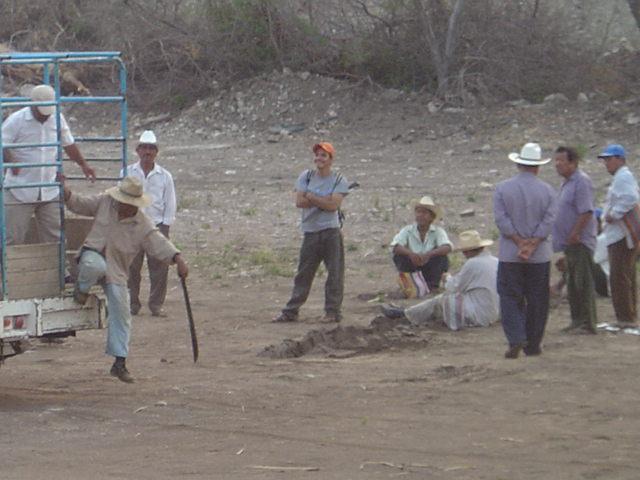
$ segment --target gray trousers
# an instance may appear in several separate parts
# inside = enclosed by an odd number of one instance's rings
[[[150,286],[150,291],[148,303],[149,309],[153,312],[159,311],[164,303],[167,290],[167,281],[169,265],[162,261],[147,256],[147,263],[149,272]],[[130,294],[130,304],[132,310],[140,310],[141,304],[139,297],[141,280],[141,272],[144,261],[145,255],[144,251],[140,251],[131,264],[129,272],[128,286]],[[160,224],[156,226],[165,237],[169,238],[169,225]]]
[[[325,285],[325,313],[340,317],[344,286],[344,249],[342,233],[339,228],[331,228],[317,232],[305,233],[301,249],[297,273],[294,279],[294,285],[292,295],[282,312],[289,317],[297,317],[300,308],[307,300],[315,274],[321,262],[323,261],[328,273]]]
[[[43,243],[55,242],[59,242],[60,238],[60,206],[57,199],[45,202],[24,203],[15,198],[10,189],[6,194],[5,200],[6,210],[5,223],[6,221],[6,239],[8,245],[17,244],[24,244],[29,227],[31,216],[35,215],[39,237],[39,241]]]

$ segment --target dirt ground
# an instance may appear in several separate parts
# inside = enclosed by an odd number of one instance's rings
[[[304,131],[275,137],[267,131],[273,119],[225,122],[190,113],[153,126],[162,142],[159,162],[173,171],[181,204],[172,237],[183,248],[192,268],[189,284],[200,344],[200,361],[193,365],[182,293],[173,271],[167,303],[168,318],[154,319],[146,310],[134,319],[129,367],[137,382],[129,386],[107,375],[111,360],[103,354],[106,331],[84,332],[60,345],[35,344],[35,349],[7,361],[0,370],[1,479],[210,479],[376,479],[381,478],[460,479],[637,479],[640,463],[636,449],[640,441],[640,383],[635,379],[640,337],[625,334],[571,335],[559,332],[569,321],[566,300],[552,310],[541,357],[504,360],[505,341],[500,326],[454,333],[441,328],[413,330],[403,326],[382,332],[366,328],[379,313],[379,302],[396,288],[387,245],[397,228],[410,221],[409,199],[431,193],[446,209],[444,224],[453,239],[465,228],[477,228],[484,236],[496,237],[491,212],[492,186],[516,171],[505,155],[530,140],[540,141],[548,151],[560,143],[576,144],[587,153],[584,167],[592,176],[602,199],[609,178],[594,156],[607,141],[617,140],[629,146],[632,169],[637,164],[638,126],[627,121],[638,102],[611,104],[601,100],[428,113],[426,101],[394,93],[360,93],[360,89],[330,84],[324,92],[330,98],[336,89],[348,89],[327,124],[313,121],[327,116],[324,100],[295,111],[281,112],[280,123],[304,124]],[[347,178],[362,185],[345,200],[347,266],[343,329],[325,337],[353,334],[347,344],[331,343],[296,358],[271,358],[259,354],[267,347],[326,327],[315,322],[322,312],[324,276],[318,277],[298,324],[276,325],[269,322],[289,296],[300,237],[290,191],[296,174],[311,164],[310,145],[321,137],[334,142],[338,152],[336,164]],[[600,321],[613,321],[610,300],[598,299]],[[542,176],[556,186],[560,183],[552,166],[543,167]],[[76,131],[92,131],[88,123],[77,121]],[[98,192],[106,185],[77,188]],[[463,260],[454,254],[451,262],[458,267]],[[216,110],[213,99],[202,108]],[[215,135],[205,122],[216,122]],[[472,218],[458,215],[473,208]]]

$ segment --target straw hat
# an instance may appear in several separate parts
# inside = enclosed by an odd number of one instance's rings
[[[546,164],[551,160],[550,158],[542,159],[541,147],[536,143],[527,143],[522,148],[520,153],[509,153],[508,158],[513,162],[524,165],[533,166],[537,166]]]
[[[455,251],[462,251],[471,250],[488,246],[492,245],[494,242],[488,239],[481,239],[479,233],[475,230],[467,230],[469,231],[464,231],[459,234],[459,241]]]
[[[139,179],[131,176],[126,176],[118,186],[107,189],[106,193],[119,202],[127,204],[141,208],[149,206],[152,202],[151,197],[143,191],[143,185]]]
[[[435,203],[431,197],[426,195],[421,198],[413,200],[411,203],[414,210],[418,206],[426,208],[432,212],[435,217],[433,221],[435,221],[441,218],[443,213],[441,207],[435,204]]]

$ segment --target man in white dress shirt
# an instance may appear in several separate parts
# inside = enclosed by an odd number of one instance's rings
[[[462,252],[467,260],[459,272],[455,275],[451,276],[447,273],[442,274],[445,285],[445,292],[406,309],[399,308],[392,305],[382,307],[383,314],[390,318],[400,318],[405,317],[412,323],[417,325],[440,321],[447,325],[451,330],[458,330],[467,327],[485,327],[496,321],[499,317],[497,286],[497,279],[498,259],[489,253],[484,251],[485,247],[494,244],[492,240],[482,239],[477,231],[471,230],[461,233],[457,250]]]
[[[58,242],[60,238],[60,219],[59,188],[55,186],[44,186],[29,188],[11,188],[5,192],[5,206],[6,238],[7,244],[24,244],[31,217],[35,214],[41,242]],[[2,145],[11,144],[57,143],[57,123],[54,106],[27,106],[13,113],[2,123]],[[40,167],[7,168],[4,184],[6,188],[29,184],[48,184],[56,182],[56,166]],[[56,146],[3,149],[4,163],[37,163],[48,164],[56,162],[57,156]],[[83,157],[75,142],[65,118],[61,112],[60,117],[60,139],[62,147],[69,158],[79,165],[84,175],[91,181],[95,181],[95,173]],[[50,85],[40,85],[33,88],[30,99],[35,102],[50,102],[55,100],[55,92]]]
[[[163,235],[169,239],[170,225],[174,223],[176,211],[176,199],[174,183],[172,176],[168,171],[155,162],[159,150],[157,140],[153,131],[147,130],[142,133],[136,151],[140,161],[128,167],[127,175],[141,179],[145,192],[152,197],[152,204],[143,209]],[[166,316],[162,308],[165,300],[167,288],[168,265],[151,257],[147,257],[150,283],[150,291],[148,305],[152,316]],[[130,292],[130,307],[132,315],[137,315],[141,308],[140,295],[141,272],[145,254],[141,250],[131,264],[129,275],[128,285]]]

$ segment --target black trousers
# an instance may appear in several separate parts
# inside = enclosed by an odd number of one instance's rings
[[[440,281],[443,273],[448,271],[449,267],[449,261],[447,256],[439,256],[433,257],[426,263],[420,267],[414,266],[408,256],[395,254],[393,257],[393,261],[399,272],[414,272],[420,270],[430,290],[432,290],[439,287]]]

